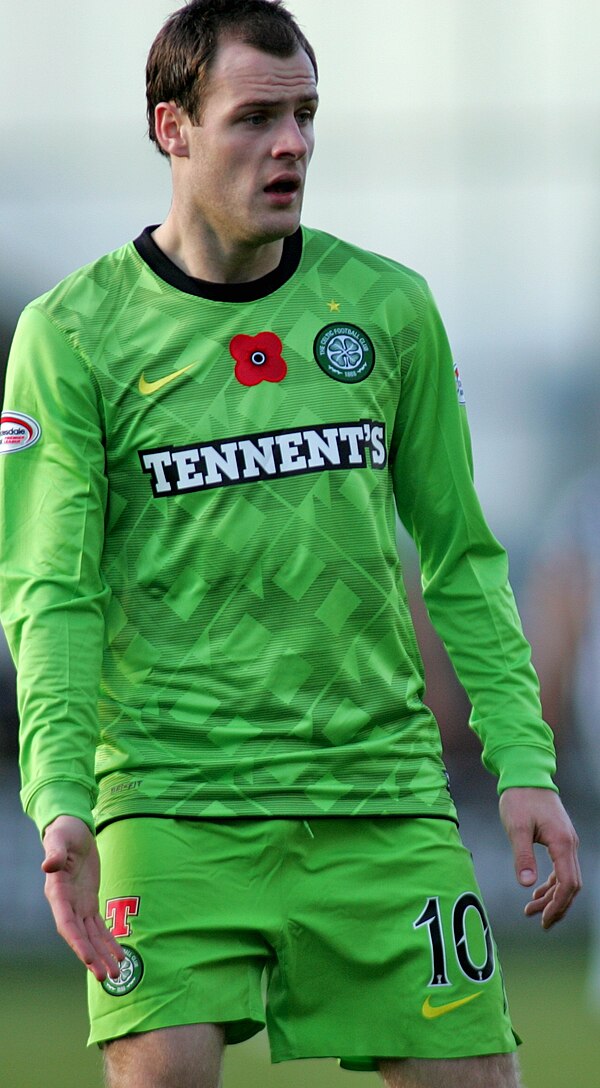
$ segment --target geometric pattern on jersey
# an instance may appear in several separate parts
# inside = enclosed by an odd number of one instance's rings
[[[100,684],[97,823],[134,812],[207,817],[285,815],[424,814],[454,817],[436,722],[422,701],[424,680],[395,543],[395,503],[422,551],[423,573],[434,582],[450,559],[460,565],[464,531],[502,565],[504,555],[484,524],[472,488],[464,412],[457,402],[453,363],[424,280],[400,265],[305,228],[300,268],[277,291],[251,302],[217,301],[176,289],[152,272],[131,243],[80,271],[37,303],[63,345],[62,403],[36,404],[45,438],[30,453],[42,459],[64,414],[88,412],[89,441],[84,451],[61,432],[63,455],[88,483],[63,499],[81,513],[108,588],[104,631],[90,616],[88,638],[105,637]],[[348,383],[329,374],[315,361],[315,343],[324,328],[340,325],[337,361],[344,356],[344,329],[363,332],[374,352],[374,365],[363,380]],[[273,380],[245,381],[278,341],[282,349]],[[86,675],[72,648],[68,666],[91,703],[96,699],[96,677]],[[42,765],[32,777],[31,792],[53,774]],[[457,576],[459,587],[474,579],[470,569]],[[104,474],[109,478],[105,513],[102,492]]]
[[[420,704],[416,650],[397,569],[388,567],[395,534],[388,475],[371,469],[321,472],[170,496],[157,503],[137,465],[118,471],[123,451],[113,451],[116,494],[123,504],[107,554],[106,575],[113,589],[100,721],[109,741],[109,755],[100,750],[97,770],[108,778],[100,799],[108,816],[138,793],[169,813],[193,810],[207,816],[396,811],[399,797],[448,811],[448,797],[434,722]],[[356,304],[363,300],[359,321],[378,331],[375,313],[387,294],[381,275],[346,253],[326,255],[321,244],[315,257],[305,251],[309,275],[283,288],[284,297],[235,306],[180,295],[174,300],[143,289],[127,299],[127,326],[137,330],[131,347],[135,369],[126,368],[126,402],[146,413],[150,426],[136,448],[188,445],[289,428],[391,418],[385,404],[391,374],[383,352],[373,381],[352,390],[321,374],[312,357],[314,336],[334,318],[356,317]],[[266,329],[279,336],[288,371],[283,381],[246,388],[236,379],[229,344],[235,335],[255,336]],[[191,371],[143,401],[135,386],[141,372],[148,383],[191,364]],[[115,775],[111,765],[113,746],[129,742],[138,765]],[[115,354],[111,377],[124,374],[122,337],[115,328]],[[401,338],[415,322],[412,304],[394,333]],[[122,380],[110,393],[123,412]],[[139,736],[146,736],[147,752],[138,753]],[[153,331],[140,343],[140,323]],[[145,760],[149,755],[154,774],[148,781]],[[329,311],[328,300],[338,301],[341,311]]]

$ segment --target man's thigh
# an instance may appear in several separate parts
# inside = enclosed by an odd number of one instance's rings
[[[198,1024],[162,1029],[125,1037],[107,1044],[104,1048],[105,1075],[107,1088],[218,1088],[221,1083],[221,1075],[224,1044],[224,1032],[219,1026],[208,1024]]]
[[[474,1058],[448,1060],[433,1060],[411,1059],[399,1061],[384,1061],[380,1063],[380,1071],[386,1088],[484,1088],[521,1088],[521,1083],[516,1056],[512,1054],[500,1054]]]

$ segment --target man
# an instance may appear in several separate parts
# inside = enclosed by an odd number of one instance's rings
[[[526,908],[549,927],[563,915],[579,885],[575,834],[552,785],[553,750],[506,577],[505,555],[485,525],[472,486],[464,407],[443,329],[424,280],[397,264],[300,226],[302,194],[314,140],[317,72],[313,51],[285,8],[268,0],[196,0],[170,17],[151,48],[147,71],[149,134],[172,164],[173,204],[164,223],[68,279],[26,310],[15,338],[3,420],[5,523],[4,620],[19,667],[24,805],[43,833],[48,896],[60,932],[89,969],[91,1040],[103,1045],[110,1088],[217,1086],[224,1044],[245,1040],[264,1025],[260,978],[268,976],[267,1021],[274,1060],[333,1055],[350,1069],[380,1069],[387,1086],[517,1086],[515,1048],[496,953],[468,854],[460,844],[436,724],[421,700],[424,683],[395,549],[395,507],[419,545],[427,604],[474,704],[472,724],[483,740],[485,765],[500,776],[501,806],[521,884],[535,883],[534,840],[547,845],[553,868]]]

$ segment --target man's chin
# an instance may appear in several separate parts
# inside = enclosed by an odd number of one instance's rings
[[[276,215],[269,216],[261,225],[257,232],[258,239],[256,245],[268,244],[289,237],[297,231],[300,225],[301,215],[299,210],[292,211],[291,209]]]

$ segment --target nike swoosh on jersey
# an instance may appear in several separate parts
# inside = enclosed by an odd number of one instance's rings
[[[146,381],[144,372],[140,375],[138,386],[139,392],[143,395],[147,395],[156,392],[171,382],[190,369],[195,364],[190,364],[185,367],[180,369],[152,382]]]
[[[483,991],[480,991],[467,997],[439,1006],[431,1006],[429,995],[424,1002],[422,1008],[422,1015],[427,1019],[434,1019],[444,1015],[468,1003],[481,995]]]

